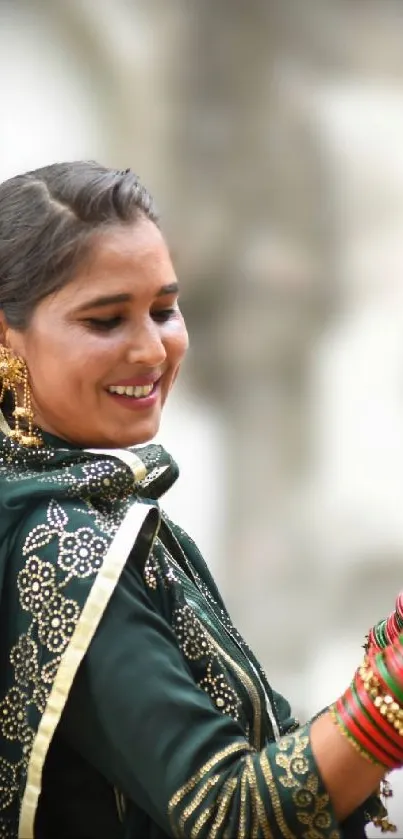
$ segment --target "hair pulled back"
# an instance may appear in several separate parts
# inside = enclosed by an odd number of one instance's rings
[[[0,184],[0,307],[11,327],[22,330],[26,327],[37,304],[48,295],[58,290],[71,280],[80,264],[88,254],[96,232],[115,225],[134,223],[143,216],[158,224],[158,216],[151,196],[131,170],[120,171],[108,168],[91,161],[79,161],[54,164],[16,176]]]

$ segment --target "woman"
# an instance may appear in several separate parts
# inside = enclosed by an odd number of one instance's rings
[[[1,643],[0,690],[0,837],[55,839],[158,839],[165,837],[304,837],[310,839],[364,836],[366,822],[384,813],[375,792],[388,770],[403,764],[403,741],[399,729],[403,700],[403,660],[399,606],[381,638],[379,626],[370,637],[368,657],[349,688],[332,709],[300,728],[285,700],[271,689],[261,668],[234,627],[204,562],[192,540],[161,511],[158,500],[177,478],[177,466],[160,447],[148,443],[158,431],[162,409],[186,351],[188,338],[179,308],[177,279],[150,197],[133,173],[112,171],[90,162],[53,165],[12,179],[0,186],[0,372],[2,406],[0,456]]]

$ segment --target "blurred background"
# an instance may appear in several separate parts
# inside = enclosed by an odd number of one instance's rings
[[[335,698],[353,676],[368,627],[391,611],[403,574],[403,2],[317,0],[2,0],[0,7],[0,179],[60,159],[91,158],[118,168],[133,167],[155,195],[174,249],[192,346],[181,380],[167,410],[160,437],[181,465],[182,478],[167,497],[165,507],[197,539],[222,589],[236,623],[260,657],[274,686],[289,697],[302,720]],[[403,782],[396,775],[391,812],[403,832]]]

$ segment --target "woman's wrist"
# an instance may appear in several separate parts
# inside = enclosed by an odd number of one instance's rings
[[[334,703],[330,710],[334,722],[363,755],[371,761],[384,767],[387,772],[403,766],[403,646],[400,637],[396,642],[380,652],[373,648],[368,652],[361,667],[356,671],[352,683],[342,696]]]
[[[385,774],[392,770],[403,766],[403,635],[399,634],[393,643],[380,650],[378,646],[370,646],[362,664],[356,672],[350,686],[344,693],[330,708],[330,716],[338,729],[361,756]],[[393,831],[393,826],[386,817],[380,820],[379,825],[383,831]],[[388,797],[392,794],[389,785],[383,781],[380,790],[381,795]]]

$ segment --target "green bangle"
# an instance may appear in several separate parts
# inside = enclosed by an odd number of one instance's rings
[[[403,705],[403,689],[393,678],[389,672],[384,661],[383,653],[378,653],[375,658],[375,662],[380,678],[387,686],[392,696],[396,698],[400,705]]]
[[[378,646],[383,649],[387,646],[388,642],[386,635],[386,629],[387,621],[383,619],[375,628],[374,633],[375,639]]]

